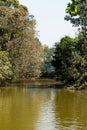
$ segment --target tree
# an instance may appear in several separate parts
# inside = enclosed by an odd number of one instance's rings
[[[30,15],[26,7],[22,5],[21,6],[17,0],[7,0],[9,1],[4,1],[4,6],[1,5],[0,8],[0,45],[2,50],[5,51],[5,50],[9,52],[9,55],[12,61],[13,70],[16,78],[25,77],[29,71],[28,68],[28,66],[38,66],[37,68],[42,64],[42,59],[41,61],[40,55],[42,55],[41,47],[38,40],[37,41],[36,31],[36,27],[35,29],[36,24],[36,20]],[[32,75],[28,75],[31,76],[39,76],[40,71],[39,69],[35,69],[35,67],[32,71]],[[38,59],[37,60],[34,58],[38,57]]]
[[[79,26],[81,29],[82,34],[83,32],[84,42],[83,40],[84,44],[84,49],[86,56],[87,54],[87,0],[71,0],[71,3],[68,3],[66,10],[66,13],[69,14],[65,16],[65,20],[69,21],[75,26]]]
[[[40,77],[41,73],[41,67],[43,64],[42,56],[43,54],[43,49],[41,44],[38,38],[32,39],[32,43],[30,39],[30,43],[29,41],[26,41],[26,44],[25,42],[23,46],[25,47],[21,47],[24,49],[22,50],[21,48],[21,57],[20,55],[21,60],[19,60],[25,62],[21,64],[22,69],[20,71],[22,70],[21,76],[23,76],[24,73],[26,78],[27,77],[28,79],[28,77],[32,77],[36,78]],[[26,66],[26,70],[25,72],[25,67],[23,66]],[[25,54],[26,55],[23,54],[24,52]],[[22,60],[23,59],[25,60]]]
[[[77,49],[78,39],[76,38],[72,38],[68,36],[66,36],[62,38],[59,43],[56,43],[55,48],[54,57],[53,55],[53,60],[52,62],[56,69],[56,72],[57,78],[65,83],[68,83],[70,85],[74,83],[75,83],[76,80],[80,77],[82,72],[82,68],[84,65],[85,60],[84,59],[80,54],[78,48]]]
[[[79,49],[81,50],[80,53],[82,57],[83,59],[84,57],[84,64],[81,69],[83,71],[81,71],[79,79],[77,81],[79,82],[74,86],[78,86],[79,89],[81,85],[82,87],[80,88],[84,88],[87,87],[87,0],[71,0],[71,3],[68,3],[66,10],[66,13],[69,14],[65,16],[65,19],[70,21],[74,26],[78,26],[80,27],[80,31],[82,34],[82,38],[79,40],[80,44],[79,44],[81,48]],[[83,42],[82,40],[83,38]]]

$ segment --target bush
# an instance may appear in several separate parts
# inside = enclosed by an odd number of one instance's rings
[[[12,65],[11,65],[8,52],[4,51],[1,51],[0,49],[0,86],[3,82],[4,83],[6,82],[4,81],[11,80],[13,75],[12,70]]]

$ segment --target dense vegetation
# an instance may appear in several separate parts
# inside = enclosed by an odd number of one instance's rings
[[[79,28],[78,36],[74,38],[73,38],[69,36],[65,36],[58,42],[56,42],[54,47],[53,48],[49,48],[49,47],[45,45],[43,46],[39,40],[37,35],[36,26],[36,21],[34,18],[34,16],[29,14],[28,10],[25,6],[20,4],[18,0],[1,0],[0,3],[0,85],[6,81],[8,81],[12,79],[29,78],[40,78],[38,77],[45,78],[51,78],[55,77],[62,82],[68,87],[72,86],[72,88],[79,89],[83,89],[87,87],[87,4],[86,0],[71,0],[71,2],[67,4],[65,20],[70,21],[73,25],[74,26],[78,26]]]
[[[87,87],[87,1],[85,0],[71,0],[71,3],[68,3],[66,10],[67,15],[65,16],[65,20],[70,21],[74,26],[78,26],[80,31],[79,32],[78,36],[76,38],[72,38],[68,36],[63,37],[58,44],[57,42],[55,46],[55,51],[53,60],[53,64],[56,68],[56,72],[57,78],[64,82],[66,85],[70,87],[71,86],[76,89],[83,89]]]
[[[5,82],[3,81],[10,80],[12,78],[13,74],[12,70],[12,66],[10,62],[10,60],[8,56],[8,52],[4,51],[1,51],[0,49],[0,84],[3,83]]]
[[[0,49],[1,47],[0,52],[0,82],[5,79],[11,78],[11,75],[14,75],[14,78],[18,78],[29,77],[33,76],[34,77],[38,77],[40,74],[40,69],[39,69],[42,64],[42,59],[41,59],[43,51],[42,50],[41,44],[38,39],[36,35],[36,31],[35,28],[36,22],[32,15],[29,15],[28,11],[26,7],[20,4],[18,0],[11,0],[5,1],[7,0],[3,0],[1,1],[0,2]],[[31,73],[31,69],[28,69],[32,67],[32,71]],[[11,74],[11,70],[12,72],[14,74]],[[9,69],[6,69],[7,67]],[[3,69],[4,67],[5,69]]]
[[[50,48],[47,47],[42,45],[39,40],[37,36],[36,25],[36,21],[34,18],[34,16],[29,14],[27,7],[24,7],[26,6],[20,4],[18,0],[1,0],[0,3],[0,84],[1,84],[9,79],[9,80],[13,78],[17,79],[24,78],[33,78],[31,77],[37,78],[41,76],[41,74],[43,78],[42,70],[43,70],[47,64],[47,60],[49,59],[51,53],[50,52]],[[49,56],[46,55],[48,54]],[[45,49],[47,48],[47,50]],[[44,71],[43,72],[44,74]]]

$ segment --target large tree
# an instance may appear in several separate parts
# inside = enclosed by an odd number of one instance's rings
[[[87,87],[87,0],[71,0],[70,4],[69,2],[66,9],[67,16],[66,14],[65,19],[65,20],[70,21],[73,25],[79,27],[80,31],[78,38],[72,39],[69,37],[65,37],[62,39],[61,40],[59,44],[56,44],[56,49],[54,57],[53,63],[56,68],[57,72],[57,76],[59,76],[61,80],[66,81],[64,82],[69,84],[69,85],[73,84],[74,87],[78,89],[81,89]]]
[[[63,37],[60,41],[61,42],[56,43],[55,46],[55,50],[53,58],[53,61],[52,62],[56,69],[56,73],[58,80],[60,80],[64,82],[68,86],[72,85],[76,88],[80,88],[80,85],[81,87],[84,80],[84,74],[85,74],[86,77],[86,73],[85,73],[83,74],[84,69],[86,65],[85,58],[81,55],[82,51],[81,53],[82,50],[79,50],[80,45],[79,42],[80,41],[79,37],[77,38],[72,38],[68,36]],[[80,82],[79,80],[80,78]]]
[[[69,82],[71,78],[73,81],[75,77],[76,78],[77,73],[74,71],[77,71],[74,64],[75,60],[74,62],[75,58],[74,60],[75,55],[77,55],[75,47],[77,41],[74,39],[68,36],[63,37],[60,41],[60,42],[55,44],[55,50],[53,58],[53,62],[52,62],[56,69],[57,78],[58,76],[60,80],[68,82],[68,80]]]
[[[84,51],[86,55],[87,53],[87,0],[71,0],[70,4],[69,2],[66,9],[67,16],[66,14],[65,19],[69,21],[75,26],[76,26],[80,27],[80,31],[83,33],[84,41],[83,40],[84,44]]]
[[[19,0],[11,0],[5,1],[1,1],[0,6],[0,44],[1,48],[3,51],[6,50],[9,52],[9,55],[12,60],[13,70],[16,78],[17,77],[24,77],[26,74],[28,70],[28,66],[31,64],[33,66],[37,65],[38,67],[37,66],[38,69],[42,62],[41,58],[39,58],[42,54],[41,47],[38,40],[36,40],[37,38],[36,34],[36,30],[35,25],[36,27],[36,21],[32,15],[30,15],[26,7],[22,5],[17,1]],[[40,60],[35,60],[36,56],[36,54],[39,59]],[[35,76],[38,76],[38,74],[35,74]],[[33,65],[34,64],[36,65]],[[38,70],[39,72],[39,69]]]

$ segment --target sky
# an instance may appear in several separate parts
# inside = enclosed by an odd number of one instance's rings
[[[65,10],[67,6],[67,2],[68,3],[71,1],[69,0],[19,0],[21,4],[25,5],[28,8],[30,15],[34,15],[35,18],[37,22],[36,29],[38,32],[38,36],[42,44],[45,44],[49,46],[49,47],[53,47],[53,46],[55,43],[60,41],[60,39],[66,35],[69,35],[73,37],[75,36],[76,32],[77,29],[74,26],[73,28],[71,23],[64,20],[64,16],[66,15]]]

